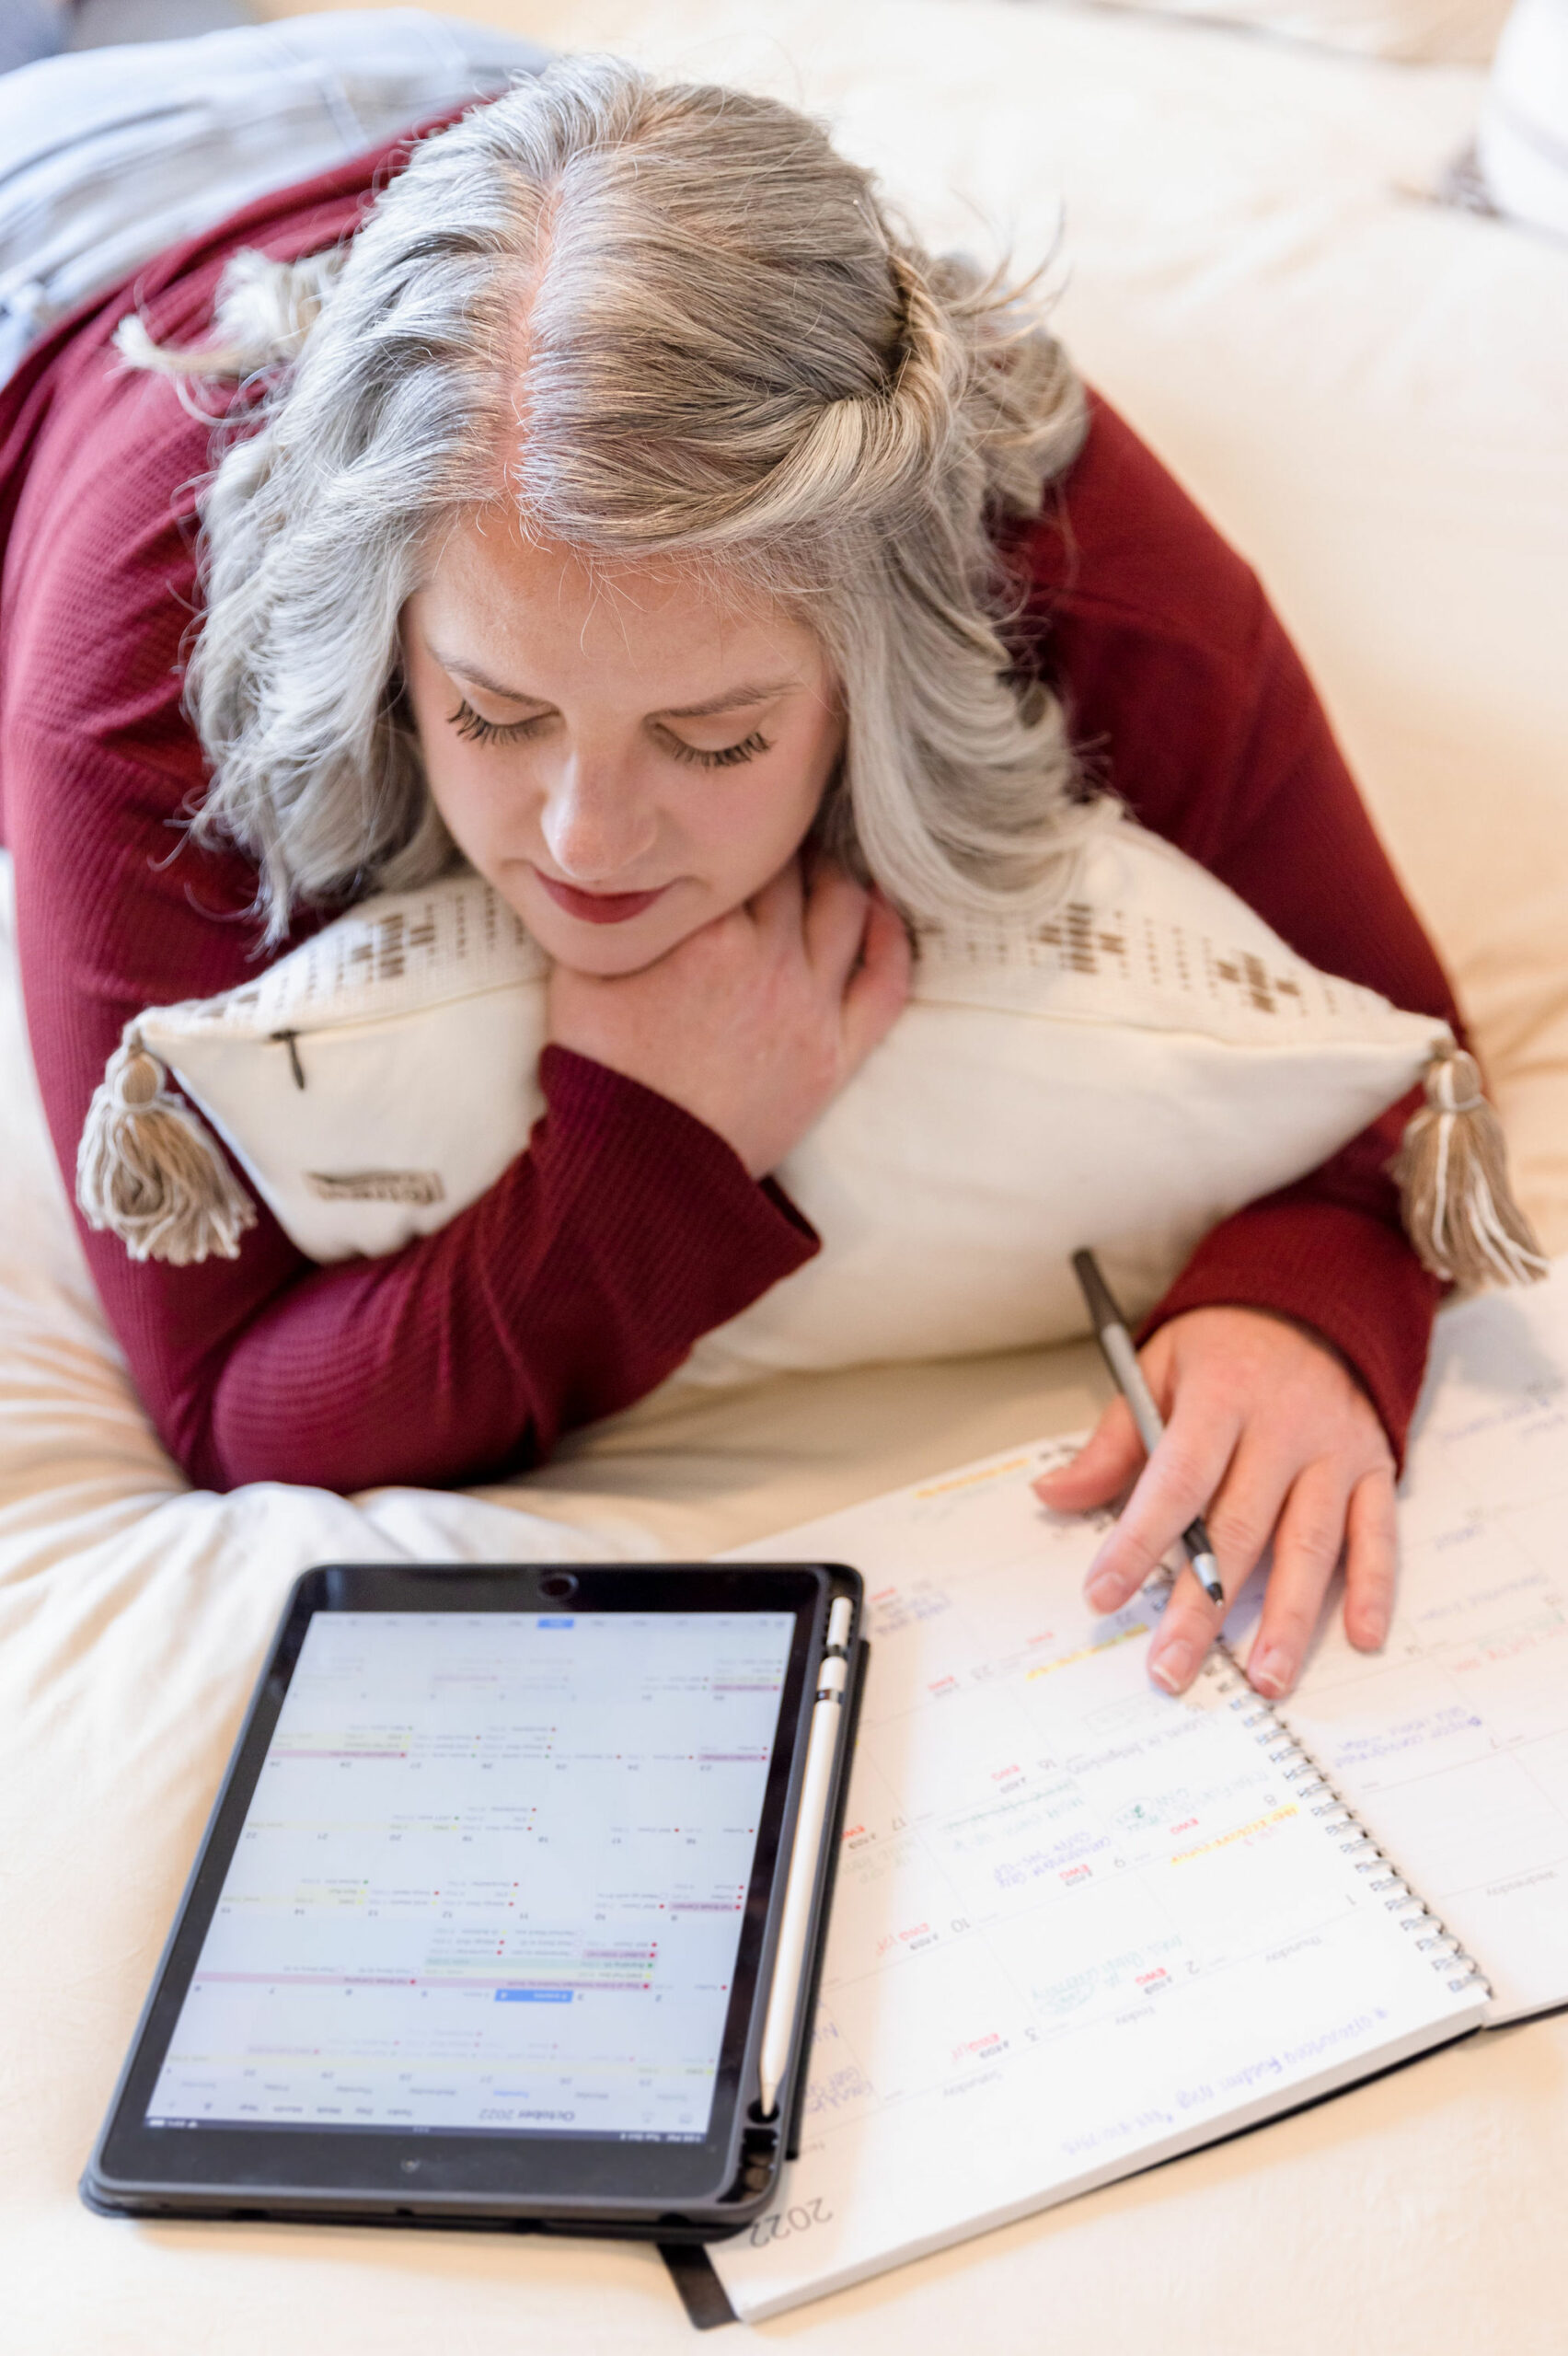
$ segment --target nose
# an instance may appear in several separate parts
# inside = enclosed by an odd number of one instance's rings
[[[540,822],[545,846],[563,879],[588,887],[613,884],[631,874],[654,847],[658,830],[657,811],[640,795],[632,780],[613,764],[576,752],[562,764],[547,788]]]

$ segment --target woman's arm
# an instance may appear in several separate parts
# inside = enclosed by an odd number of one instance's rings
[[[627,1078],[562,1051],[546,1057],[547,1114],[525,1157],[444,1230],[387,1259],[316,1269],[264,1212],[236,1259],[182,1268],[133,1263],[114,1238],[84,1232],[83,1242],[108,1314],[158,1433],[192,1480],[219,1488],[267,1477],[348,1489],[381,1482],[470,1480],[544,1455],[562,1428],[625,1405],[667,1374],[695,1342],[811,1255],[816,1242],[777,1190],[756,1184],[735,1151],[698,1118]],[[86,1109],[124,1022],[148,1006],[213,995],[255,976],[254,870],[191,846],[179,822],[205,785],[201,752],[180,709],[179,650],[194,605],[190,489],[207,461],[208,428],[184,415],[172,389],[91,349],[63,364],[16,499],[0,599],[0,752],[29,1033],[56,1150],[69,1185]]]
[[[1285,1692],[1294,1681],[1342,1551],[1351,1641],[1375,1649],[1386,1634],[1395,1573],[1393,1481],[1419,1389],[1439,1290],[1405,1242],[1389,1165],[1410,1106],[1395,1107],[1315,1172],[1218,1224],[1146,1322],[1142,1359],[1169,1428],[1147,1465],[1124,1405],[1114,1402],[1076,1464],[1041,1487],[1055,1508],[1082,1509],[1133,1491],[1095,1565],[1089,1591],[1097,1609],[1114,1609],[1136,1589],[1194,1512],[1206,1508],[1227,1591],[1233,1595],[1272,1540],[1274,1562],[1249,1674],[1265,1694]],[[1119,419],[1097,403],[1090,438],[1047,519],[1022,539],[1033,651],[1066,697],[1078,743],[1136,816],[1207,866],[1318,966],[1378,988],[1396,1003],[1458,1022],[1449,987],[1377,838],[1302,667],[1252,575]],[[1165,1616],[1150,1669],[1173,1691],[1185,1689],[1216,1632],[1215,1609],[1183,1577]]]
[[[1091,769],[1147,826],[1177,845],[1236,891],[1298,953],[1324,970],[1377,988],[1396,1004],[1459,1022],[1451,990],[1372,826],[1305,672],[1254,576],[1116,414],[1097,402],[1090,438],[1050,514],[1016,553],[1029,565],[1028,631],[1037,656],[1063,693]],[[1405,1242],[1389,1163],[1410,1105],[1395,1107],[1311,1175],[1220,1222],[1145,1324],[1146,1336],[1185,1311],[1224,1303],[1268,1309],[1318,1329],[1358,1372],[1400,1456],[1422,1378],[1439,1288]]]

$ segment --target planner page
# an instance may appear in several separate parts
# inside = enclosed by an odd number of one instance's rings
[[[1473,2027],[1485,1998],[1466,1960],[1376,1855],[1234,1669],[1216,1661],[1186,1699],[1171,1699],[1148,1682],[1147,1644],[1165,1596],[1157,1584],[1115,1615],[1095,1616],[1080,1592],[1099,1528],[1045,1513],[1030,1478],[1066,1451],[1055,1444],[1001,1456],[743,1551],[754,1558],[844,1560],[864,1572],[871,1650],[812,2053],[801,2154],[773,2212],[710,2255],[738,2312],[755,2319],[1284,2109]]]
[[[1348,1646],[1336,1609],[1326,1616],[1310,1668],[1283,1713],[1389,1854],[1482,1963],[1493,1992],[1493,2021],[1568,2003],[1568,1264],[1560,1263],[1550,1282],[1525,1293],[1489,1296],[1447,1311],[1439,1322],[1425,1407],[1412,1450],[1401,1508],[1401,1577],[1396,1614],[1383,1652],[1361,1656]],[[1239,1604],[1232,1640],[1246,1643],[1256,1600]]]

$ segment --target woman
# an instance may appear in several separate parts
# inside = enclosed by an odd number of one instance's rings
[[[1048,894],[1087,822],[1073,740],[1139,818],[1206,863],[1315,963],[1452,1019],[1448,988],[1377,846],[1309,687],[1253,581],[1020,308],[894,237],[863,176],[790,110],[721,90],[657,88],[618,65],[573,62],[426,140],[373,202],[385,155],[262,202],[139,282],[33,356],[0,410],[6,556],[0,745],[29,1022],[62,1166],[122,1022],[146,1006],[226,989],[356,895],[428,879],[460,851],[514,905],[554,959],[543,1119],[525,1155],[448,1228],[385,1260],[313,1267],[264,1216],[235,1262],[133,1265],[110,1238],[85,1239],[106,1306],[164,1439],[195,1481],[463,1481],[537,1461],[563,1428],[627,1404],[816,1247],[770,1173],[889,1026],[908,987],[904,920]],[[1397,1120],[1214,1232],[1151,1320],[1144,1360],[1170,1425],[1091,1574],[1096,1606],[1122,1602],[1201,1506],[1232,1591],[1273,1535],[1276,1551],[1252,1681],[1286,1691],[1343,1545],[1351,1639],[1378,1645],[1392,1594],[1394,1468],[1420,1379],[1436,1291],[1402,1240],[1385,1169]],[[1047,1496],[1070,1510],[1115,1496],[1142,1461],[1120,1404]],[[1163,1619],[1153,1673],[1178,1691],[1194,1675],[1216,1615],[1185,1579]],[[204,498],[199,603],[192,524],[220,378],[243,380]]]

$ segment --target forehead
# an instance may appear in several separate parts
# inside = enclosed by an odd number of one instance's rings
[[[428,633],[444,659],[472,664],[490,676],[548,699],[592,682],[596,691],[651,708],[701,701],[765,666],[767,677],[797,676],[808,687],[823,685],[826,670],[813,637],[799,620],[721,572],[661,558],[609,561],[553,540],[525,537],[513,512],[491,508],[460,517],[441,543],[422,596]]]

